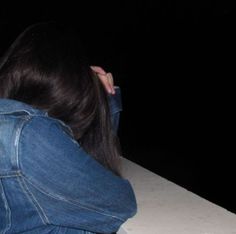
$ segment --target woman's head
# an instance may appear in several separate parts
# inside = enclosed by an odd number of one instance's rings
[[[84,50],[79,41],[79,37],[75,30],[70,30],[63,25],[54,23],[40,23],[27,28],[15,41],[11,46],[3,58],[0,64],[0,98],[7,98],[21,101],[48,112],[49,116],[60,119],[70,126],[76,139],[82,144],[87,151],[105,166],[119,174],[118,169],[118,152],[112,130],[106,94],[100,82],[92,71],[84,54]]]

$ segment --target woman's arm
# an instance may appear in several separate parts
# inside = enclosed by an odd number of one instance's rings
[[[91,66],[91,68],[96,74],[100,80],[102,84],[108,95],[109,107],[110,107],[111,119],[113,126],[115,132],[117,132],[119,123],[120,116],[120,112],[122,111],[122,109],[121,92],[119,87],[118,86],[114,86],[114,82],[112,73],[108,72],[108,73],[102,68],[98,66]]]
[[[129,182],[115,175],[110,171],[106,169],[83,150],[83,149],[70,135],[63,131],[63,128],[57,120],[47,117],[35,116],[25,125],[21,133],[19,145],[19,160],[24,181],[27,188],[41,208],[38,212],[41,212],[40,216],[44,218],[46,223],[85,230],[97,233],[109,233],[116,232],[125,221],[136,213],[136,200],[131,186]]]
[[[119,87],[117,86],[115,86],[114,89],[116,90],[114,95],[108,95],[109,107],[110,107],[111,119],[114,131],[117,133],[119,124],[120,117],[120,113],[122,110],[122,106],[121,91]]]

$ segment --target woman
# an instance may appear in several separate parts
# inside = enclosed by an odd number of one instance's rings
[[[60,25],[52,23],[42,23],[30,27],[21,34],[12,45],[3,58],[0,67],[0,233],[28,233],[32,234],[57,233],[115,233],[125,221],[136,213],[136,203],[134,194],[130,183],[121,177],[119,161],[120,157],[118,145],[115,135],[115,122],[117,125],[117,114],[119,110],[116,106],[114,91],[111,83],[104,80],[112,77],[99,68],[89,66],[83,54],[83,50],[75,33]],[[112,94],[107,95],[103,86]]]

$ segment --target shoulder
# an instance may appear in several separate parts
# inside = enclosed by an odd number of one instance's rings
[[[57,119],[46,116],[33,116],[25,122],[20,134],[19,141],[19,154],[23,159],[26,155],[30,155],[32,157],[41,157],[41,158],[45,155],[50,155],[53,153],[57,155],[61,155],[61,148],[64,152],[69,149],[73,148],[74,144],[77,149],[79,145],[77,141],[74,139],[72,131],[65,123]]]
[[[36,187],[49,194],[64,194],[63,190],[65,190],[66,184],[70,183],[73,179],[72,170],[81,171],[81,165],[87,156],[75,139],[67,132],[65,127],[59,120],[43,116],[34,116],[25,124],[21,132],[18,145],[18,153],[19,169],[23,177],[30,181]]]
[[[22,136],[34,134],[34,136],[48,137],[48,135],[53,134],[55,134],[55,132],[60,133],[60,134],[65,133],[72,138],[73,138],[73,134],[71,128],[62,121],[58,119],[53,118],[48,116],[42,116],[38,115],[40,116],[31,116],[28,120],[24,125],[22,132]]]
[[[60,121],[56,119],[44,116],[34,116],[25,123],[21,131],[19,139],[18,148],[18,157],[20,169],[23,172],[27,174],[38,174],[46,172],[44,171],[50,172],[52,167],[56,168],[63,165],[61,164],[66,161],[71,161],[74,154],[80,155],[81,153],[80,146],[70,133],[70,129],[64,124]],[[38,166],[39,167],[37,171],[33,169]]]

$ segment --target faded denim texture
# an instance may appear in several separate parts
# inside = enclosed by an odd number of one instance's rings
[[[105,168],[84,151],[82,147],[74,140],[70,128],[61,121],[57,119],[49,117],[46,112],[34,108],[24,103],[8,99],[0,99],[0,234],[22,233],[29,234],[70,234],[109,233],[116,232],[125,221],[136,213],[137,206],[135,197],[131,186],[128,181],[117,176]],[[119,114],[121,110],[120,90],[116,89],[116,96],[109,96],[113,125],[117,130],[119,119]]]

